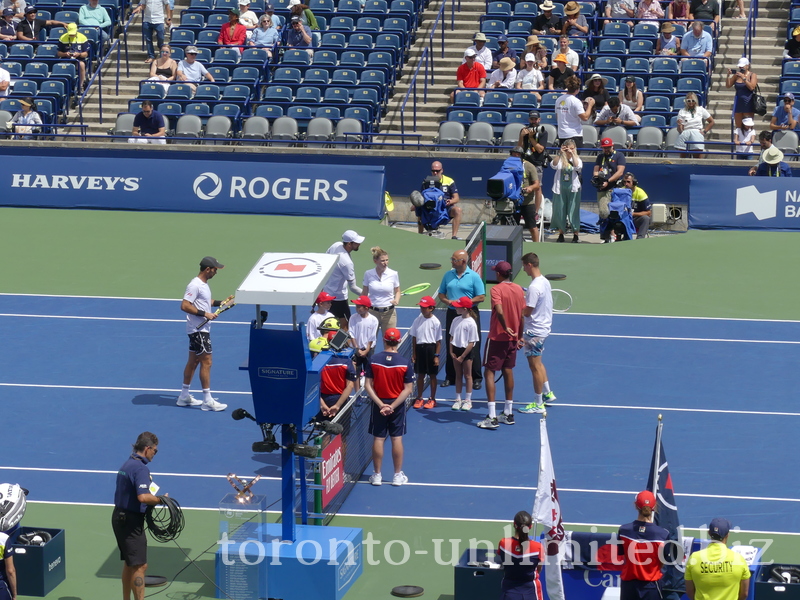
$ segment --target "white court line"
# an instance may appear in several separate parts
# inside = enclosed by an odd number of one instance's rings
[[[112,317],[90,316],[64,315],[50,315],[32,314],[10,313],[0,313],[0,317],[31,318],[58,319],[94,320],[105,321],[127,321],[150,322],[181,323],[185,323],[186,319],[135,318],[114,316]],[[231,325],[250,325],[251,321],[242,322],[238,321],[218,320],[214,324]],[[292,325],[289,323],[280,323],[264,322],[265,325],[280,327],[287,327]]]
[[[167,393],[176,394],[179,392],[174,388],[148,388],[126,387],[93,386],[79,385],[66,385],[44,384],[13,383],[5,382],[0,382],[0,386],[5,387],[21,387],[36,388],[59,389],[76,389],[99,390],[124,391],[166,392]],[[215,390],[215,393],[250,395],[252,392],[240,391],[223,391]]]
[[[780,340],[735,339],[719,338],[676,337],[658,336],[613,335],[607,334],[564,333],[551,332],[550,336],[571,337],[600,338],[653,340],[666,341],[688,341],[711,342],[742,343],[765,344],[780,344],[799,345],[800,341]]]

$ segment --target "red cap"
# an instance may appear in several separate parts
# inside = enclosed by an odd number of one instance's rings
[[[455,301],[450,304],[454,307],[472,308],[473,304],[471,298],[467,297],[468,296],[464,296]]]
[[[419,306],[424,307],[433,307],[436,305],[436,301],[430,296],[424,296],[426,297],[422,297],[418,304]]]
[[[600,146],[603,148],[609,147],[613,147],[614,143],[612,139],[607,137],[606,138],[602,138],[600,142]]]
[[[402,337],[401,333],[398,329],[394,328],[390,328],[384,331],[384,341],[400,341]]]
[[[492,267],[493,271],[507,275],[512,272],[512,268],[511,264],[506,261],[500,261]]]
[[[357,305],[360,305],[368,307],[368,308],[372,306],[371,300],[370,300],[367,296],[363,295],[354,300],[351,300],[351,302]]]
[[[635,506],[640,509],[646,506],[653,508],[655,508],[656,504],[656,499],[652,492],[646,490],[639,493],[636,497]]]
[[[323,302],[335,301],[335,296],[333,296],[324,291],[321,291],[316,300],[316,304]]]

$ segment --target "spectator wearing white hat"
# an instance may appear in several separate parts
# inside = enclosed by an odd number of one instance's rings
[[[726,84],[726,88],[735,88],[734,107],[735,128],[741,128],[743,119],[748,117],[751,118],[755,115],[755,90],[758,84],[758,75],[750,70],[750,62],[745,56],[738,60],[737,70],[729,69]]]
[[[484,88],[486,84],[486,72],[483,66],[476,61],[476,51],[472,48],[468,48],[464,53],[465,62],[458,67],[456,75],[457,83],[457,88],[467,88],[474,89],[483,97],[485,93]],[[450,95],[450,102],[453,104],[456,92],[454,90]]]
[[[473,50],[475,53],[475,61],[482,66],[487,74],[492,70],[493,54],[486,44],[487,40],[485,34],[479,32],[474,35],[473,40],[473,46],[471,46],[466,50]]]
[[[532,53],[527,53],[524,58],[523,67],[517,72],[517,76],[515,84],[515,89],[535,90],[544,89],[544,83],[543,75],[537,66],[536,56]],[[537,100],[541,100],[541,95],[535,91],[533,93],[537,98]]]
[[[742,159],[749,159],[753,151],[753,144],[755,140],[754,120],[750,116],[742,119],[742,126],[735,130],[734,139],[736,146],[737,158]]]
[[[490,75],[487,87],[494,89],[498,88],[509,89],[513,89],[517,76],[517,71],[515,67],[515,62],[512,58],[505,57],[500,60],[498,68]]]
[[[239,18],[239,22],[247,28],[249,36],[253,29],[257,28],[259,23],[259,19],[256,13],[250,10],[250,0],[239,0],[239,9],[240,13]]]

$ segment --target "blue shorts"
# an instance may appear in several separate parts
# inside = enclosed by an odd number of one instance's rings
[[[386,416],[380,414],[380,409],[373,401],[368,432],[372,436],[385,439],[388,435],[392,437],[400,437],[406,433],[406,416],[405,403],[400,405],[393,414]]]
[[[528,330],[524,334],[524,344],[523,348],[526,357],[538,357],[542,355],[547,337],[535,337],[531,335],[530,336]]]

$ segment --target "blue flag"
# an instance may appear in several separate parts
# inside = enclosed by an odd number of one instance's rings
[[[648,479],[647,489],[653,492],[657,501],[657,506],[654,522],[669,532],[665,556],[667,564],[663,570],[662,587],[664,600],[678,600],[685,590],[684,571],[684,555],[681,535],[679,529],[679,520],[677,507],[674,496],[674,489],[661,439],[662,422],[659,422],[656,434],[656,441]]]

